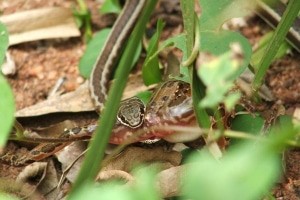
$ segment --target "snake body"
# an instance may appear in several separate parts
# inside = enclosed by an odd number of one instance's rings
[[[127,0],[122,11],[115,22],[103,48],[96,61],[90,76],[90,89],[91,95],[97,107],[101,110],[107,97],[108,85],[110,79],[119,54],[121,50],[123,45],[134,26],[145,4],[145,0]]]

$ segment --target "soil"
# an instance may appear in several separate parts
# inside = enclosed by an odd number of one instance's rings
[[[17,69],[17,74],[8,76],[7,78],[13,90],[16,106],[18,110],[33,105],[46,99],[54,86],[59,79],[64,78],[65,82],[62,86],[61,90],[65,93],[75,90],[78,86],[84,82],[84,78],[79,75],[78,64],[80,58],[83,54],[86,46],[82,38],[70,38],[68,39],[44,40],[15,45],[9,48],[9,52],[15,62]],[[266,77],[266,82],[275,96],[277,102],[280,102],[290,111],[300,106],[300,56],[298,52],[292,50],[289,54],[273,63]],[[292,149],[286,152],[285,159],[286,172],[282,180],[274,189],[274,196],[278,199],[300,199],[300,153],[299,149]],[[69,0],[51,0],[47,1],[35,0],[2,0],[0,3],[0,11],[3,15],[31,9],[52,6],[72,7],[75,1]],[[241,28],[242,33],[248,38],[252,44],[256,43],[260,37],[271,29],[266,25],[256,16],[249,18],[246,27]],[[100,4],[95,1],[87,0],[88,7],[92,12],[92,20],[93,30],[99,30],[104,27],[111,25],[114,17],[100,16],[98,10]],[[167,11],[176,14],[168,16],[165,12],[163,18],[169,20],[164,36],[176,33],[182,30],[180,15],[178,15],[178,5],[173,5],[175,10]],[[5,165],[1,165],[0,171],[11,174],[18,174],[20,170],[13,168],[5,167]],[[156,27],[153,19],[152,27]],[[2,178],[4,173],[0,173]],[[163,13],[163,10],[157,13]],[[154,15],[154,18],[159,18]],[[174,29],[174,32],[169,31]]]

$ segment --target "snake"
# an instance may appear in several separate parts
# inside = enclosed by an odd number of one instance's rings
[[[132,97],[121,102],[117,116],[117,121],[110,136],[110,143],[117,144],[121,144],[129,138],[136,132],[140,130],[144,133],[131,142],[133,142],[144,140],[155,137],[163,137],[164,135],[171,134],[171,132],[152,131],[151,127],[155,125],[176,124],[189,124],[194,118],[194,114],[192,106],[191,93],[190,85],[182,81],[170,80],[159,85],[153,94],[147,106],[137,97]],[[93,68],[90,78],[90,91],[96,105],[100,110],[104,107],[104,103],[107,97],[108,87],[111,76],[119,54],[124,44],[144,6],[146,1],[144,0],[127,0],[121,13],[118,17],[112,28],[111,32],[102,50],[97,59],[97,61]]]
[[[92,99],[93,99],[97,109],[101,110],[104,108],[104,104],[106,100],[109,86],[109,82],[112,75],[117,62],[118,58],[123,46],[131,32],[134,26],[144,7],[146,0],[127,0],[122,10],[114,24],[108,37],[92,69],[91,76],[90,74],[89,88]],[[121,102],[117,118],[118,123],[122,124],[131,128],[138,128],[143,123],[145,110],[145,106],[141,100],[136,97],[134,97]]]
[[[122,47],[128,36],[131,32],[145,4],[145,0],[127,0],[122,11],[119,15],[110,32],[101,52],[97,58],[92,70],[90,77],[90,89],[91,95],[95,103],[98,107],[102,108],[107,97],[107,93],[110,79],[119,54],[122,49]]]
[[[121,144],[133,135],[138,131],[142,131],[144,133],[135,138],[132,142],[144,140],[151,138],[161,138],[174,132],[170,131],[158,131],[151,128],[158,125],[169,125],[175,124],[184,126],[195,122],[195,117],[192,104],[191,91],[190,85],[182,81],[174,80],[169,80],[159,85],[154,92],[147,106],[137,97],[130,98],[121,102],[117,116],[117,121],[111,135],[110,143],[117,144]],[[109,86],[109,82],[111,77],[119,55],[126,40],[144,7],[146,0],[127,0],[122,11],[119,15],[113,26],[106,42],[93,67],[90,77],[89,89],[96,106],[101,110],[107,98],[107,94]],[[51,143],[49,144],[41,144],[32,150],[25,156],[18,158],[13,155],[7,155],[0,157],[0,160],[6,160],[15,165],[22,165],[30,161],[37,161],[46,158],[64,147],[67,143],[63,145],[58,145]],[[72,135],[83,133],[92,134],[96,128],[95,124],[87,127],[77,127],[64,132],[63,137],[68,139]]]

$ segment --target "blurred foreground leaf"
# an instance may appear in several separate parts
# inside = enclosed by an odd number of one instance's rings
[[[280,132],[280,129],[274,129],[270,137],[266,139],[253,142],[242,143],[231,148],[220,161],[216,161],[207,151],[193,155],[189,161],[193,163],[185,176],[184,193],[188,198],[195,199],[224,200],[224,199],[237,200],[252,200],[261,199],[273,186],[280,176],[281,172],[281,162],[280,151],[282,151],[288,139],[292,137],[295,133],[291,126],[284,126],[284,132]]]
[[[14,112],[15,110],[14,99],[12,91],[8,83],[2,75],[0,72],[0,98],[1,96],[0,105],[0,147],[3,147],[6,143],[9,134],[13,124],[14,120]],[[0,66],[2,65],[8,45],[8,33],[4,25],[0,23]]]

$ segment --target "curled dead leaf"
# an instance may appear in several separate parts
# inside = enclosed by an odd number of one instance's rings
[[[1,16],[0,21],[5,24],[9,32],[9,39],[10,45],[12,45],[35,40],[55,38],[76,37],[80,36],[80,32],[75,22],[71,9],[59,7],[52,7],[48,8],[44,8],[36,9],[20,12],[14,14]]]

